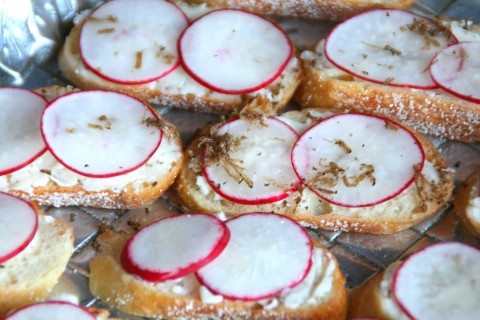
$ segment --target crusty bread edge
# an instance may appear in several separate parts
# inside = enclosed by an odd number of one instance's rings
[[[467,209],[471,200],[477,195],[474,193],[480,191],[480,170],[476,170],[467,180],[464,184],[463,184],[456,190],[454,204],[455,211],[461,222],[473,235],[480,238],[480,224],[474,224],[467,216]]]
[[[317,108],[336,109],[343,112],[350,111],[380,115],[393,118],[413,128],[422,134],[433,135],[466,142],[480,141],[480,105],[445,94],[431,94],[426,91],[397,87],[354,80],[350,75],[343,78],[332,78],[324,71],[318,68],[313,64],[301,59],[304,77],[295,94],[294,98],[301,108]]]
[[[333,284],[330,293],[322,299],[321,304],[315,304],[295,309],[281,307],[271,310],[260,308],[251,308],[242,302],[226,301],[215,304],[202,303],[198,297],[184,296],[163,293],[143,284],[143,281],[129,275],[122,268],[119,259],[119,252],[129,237],[124,235],[120,239],[118,234],[108,231],[100,236],[99,243],[110,246],[108,253],[101,253],[90,261],[90,289],[92,294],[104,302],[127,313],[143,316],[182,319],[194,318],[199,319],[312,319],[326,320],[344,319],[347,311],[348,294],[344,285],[345,277],[340,271],[338,263],[335,258],[331,256],[336,266],[333,276]],[[318,242],[314,242],[315,247],[325,250]]]

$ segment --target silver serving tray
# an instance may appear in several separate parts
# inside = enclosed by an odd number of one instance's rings
[[[0,1],[1,29],[0,86],[19,86],[30,89],[50,85],[69,85],[68,80],[60,73],[54,55],[68,31],[75,13],[93,6],[97,1],[54,0],[38,1],[34,0]],[[376,235],[315,230],[308,231],[336,256],[347,279],[346,287],[354,288],[384,269],[392,262],[419,248],[435,242],[450,240],[464,242],[480,248],[480,240],[475,238],[460,225],[450,201],[443,208],[426,220],[407,230],[389,235]],[[62,277],[52,293],[52,297],[70,298],[85,306],[105,307],[88,290],[88,261],[96,255],[92,244],[99,233],[100,226],[106,224],[118,230],[131,230],[128,221],[138,219],[146,214],[146,209],[130,210],[126,211],[77,207],[45,208],[48,214],[70,221],[75,230],[75,250]],[[447,163],[455,170],[455,186],[461,185],[471,173],[480,167],[480,145],[455,142],[443,139],[432,138]],[[412,7],[412,11],[425,15],[442,15],[459,18],[476,17],[480,22],[480,0],[420,0]],[[280,22],[300,50],[307,48],[326,34],[334,24],[330,23],[281,18]],[[183,141],[187,145],[197,130],[207,122],[217,120],[217,116],[200,113],[195,113],[156,105],[156,109],[179,128]],[[148,209],[149,215],[160,217],[182,211],[169,200],[169,191]],[[143,319],[112,310],[112,316],[122,319]],[[296,105],[290,105],[289,109],[295,109]],[[13,30],[18,31],[13,38]]]

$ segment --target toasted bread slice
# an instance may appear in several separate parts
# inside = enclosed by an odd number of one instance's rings
[[[136,276],[126,273],[123,269],[119,259],[123,247],[130,235],[116,233],[109,231],[99,236],[100,252],[90,263],[90,289],[92,294],[104,302],[124,312],[147,317],[158,317],[170,319],[300,319],[344,319],[346,315],[347,292],[344,286],[345,278],[341,272],[334,256],[322,247],[319,243],[315,243],[315,254],[312,269],[315,274],[315,281],[301,292],[301,298],[291,296],[286,292],[274,298],[259,302],[239,302],[226,300],[221,297],[212,294],[198,282],[194,274],[190,274],[184,277],[159,283],[149,283]],[[313,295],[314,288],[324,288],[318,296]],[[295,287],[290,292],[294,293]]]
[[[191,0],[186,2],[199,3],[206,3],[209,7],[216,8],[236,8],[267,15],[287,17],[294,17],[310,19],[317,19],[333,21],[341,21],[357,13],[368,10],[379,8],[390,8],[407,9],[415,0],[389,0],[379,1],[357,0],[312,0],[294,1],[290,0],[284,1],[262,0],[258,1],[232,0]]]
[[[32,241],[23,251],[13,258],[1,264],[0,271],[0,316],[3,316],[10,311],[32,303],[44,300],[57,282],[61,275],[64,271],[73,251],[73,228],[66,222],[60,219],[45,215],[41,212],[40,208],[36,207],[39,217],[38,229]]]
[[[165,133],[160,146],[147,163],[138,169],[121,176],[110,178],[90,178],[79,175],[64,167],[47,151],[31,164],[14,172],[0,177],[0,190],[37,202],[42,205],[61,206],[77,205],[94,207],[123,209],[144,207],[152,203],[162,195],[173,182],[183,163],[183,148],[179,133],[174,126],[165,121]],[[36,90],[50,100],[76,89],[63,87],[53,86]]]
[[[120,84],[108,81],[98,76],[92,72],[84,65],[80,55],[78,41],[80,31],[86,15],[84,14],[78,18],[58,56],[58,62],[61,70],[75,85],[83,89],[102,89],[123,92],[140,99],[152,103],[198,111],[225,114],[240,110],[246,102],[258,95],[272,101],[276,109],[280,110],[285,107],[290,100],[301,79],[301,69],[299,65],[299,59],[294,55],[289,62],[286,68],[274,82],[264,88],[248,94],[223,94],[215,92],[205,87],[194,80],[180,66],[163,78],[146,84],[136,85],[130,85]],[[199,14],[193,7],[184,7],[186,13],[190,16]],[[208,10],[203,6],[199,6],[199,10]]]
[[[319,108],[336,109],[340,111],[351,111],[382,115],[394,118],[413,128],[422,134],[433,135],[466,142],[480,141],[480,104],[458,98],[441,89],[433,90],[417,90],[404,87],[397,87],[369,82],[358,78],[337,68],[326,59],[324,52],[324,40],[321,40],[309,50],[304,51],[301,55],[301,60],[304,71],[304,79],[296,92],[295,99],[302,108]],[[460,26],[459,22],[445,22],[444,24],[449,27],[459,41],[466,41],[476,39],[480,33],[480,29],[469,24],[468,30]]]
[[[426,163],[423,171],[417,175],[416,182],[394,198],[376,205],[365,207],[351,208],[335,205],[321,199],[307,188],[292,193],[284,200],[269,204],[255,205],[246,205],[237,203],[221,198],[207,183],[200,170],[199,159],[200,150],[198,145],[202,135],[196,138],[186,150],[187,156],[186,162],[174,186],[184,207],[193,212],[222,212],[229,216],[234,216],[244,213],[257,211],[278,212],[298,221],[303,225],[323,229],[362,232],[382,234],[395,232],[409,228],[437,211],[443,204],[449,200],[453,187],[453,173],[444,162],[436,148],[424,137],[410,129],[422,144],[425,153]],[[281,115],[282,119],[301,131],[331,114],[314,109],[300,111],[291,111]]]
[[[478,170],[472,174],[465,183],[456,190],[455,198],[454,202],[455,210],[462,223],[471,233],[477,237],[480,237],[480,170]]]

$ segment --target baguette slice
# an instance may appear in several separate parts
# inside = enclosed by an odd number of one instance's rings
[[[456,213],[465,227],[476,237],[480,237],[480,170],[476,170],[456,192],[454,204]]]
[[[43,214],[38,206],[35,206],[39,215],[39,223],[37,232],[32,241],[23,251],[13,258],[3,263],[0,269],[0,317],[2,317],[11,310],[36,302],[44,300],[57,282],[61,275],[64,271],[73,251],[73,228],[66,222],[60,219],[49,216]]]
[[[0,176],[0,190],[37,202],[41,205],[56,206],[85,206],[118,209],[139,208],[151,204],[165,192],[173,182],[183,163],[183,148],[179,133],[172,125],[165,121],[166,134],[164,135],[160,146],[155,153],[146,164],[130,173],[112,178],[89,178],[76,174],[62,166],[48,151],[31,164],[8,175]],[[51,86],[36,90],[50,100],[77,89],[70,87]]]
[[[289,17],[338,21],[344,20],[353,15],[363,11],[380,8],[390,8],[407,9],[415,0],[387,0],[379,1],[357,0],[305,0],[301,1],[287,0],[283,1],[267,0],[252,1],[238,0],[190,0],[191,3],[206,3],[209,7],[216,8],[236,8],[267,15]]]
[[[334,256],[325,249],[318,243],[313,244],[322,260],[316,263],[318,270],[314,279],[314,286],[308,291],[304,292],[299,300],[294,297],[294,305],[287,306],[285,294],[261,303],[228,301],[212,294],[198,282],[193,274],[181,278],[160,283],[149,283],[124,271],[119,260],[122,249],[130,235],[116,233],[109,231],[99,237],[100,252],[90,263],[90,289],[93,295],[105,303],[127,313],[148,317],[159,317],[169,319],[317,319],[344,319],[346,315],[347,301],[347,292],[344,286],[345,278],[341,272]],[[324,293],[319,296],[313,297],[312,291],[315,287]],[[305,302],[310,299],[314,301]]]
[[[480,141],[480,105],[469,101],[458,98],[440,89],[432,90],[416,90],[403,87],[396,87],[364,81],[338,69],[325,58],[324,49],[324,40],[321,40],[309,50],[302,52],[301,60],[304,71],[304,78],[296,93],[295,98],[302,108],[320,108],[335,109],[339,111],[353,111],[381,115],[394,118],[415,129],[422,134],[433,135],[466,142]],[[474,40],[478,37],[480,29],[469,25],[468,30],[461,27],[459,23],[445,22],[459,41]]]
[[[71,82],[82,89],[102,89],[123,92],[140,99],[152,103],[199,111],[223,114],[228,114],[235,111],[239,111],[247,101],[258,95],[272,101],[276,109],[280,110],[285,107],[292,97],[301,79],[301,71],[298,58],[294,54],[284,71],[273,83],[262,89],[248,94],[223,94],[215,92],[205,87],[194,80],[180,66],[163,78],[146,84],[136,85],[125,85],[107,81],[91,72],[83,63],[79,51],[79,34],[86,17],[85,13],[75,20],[76,24],[71,31],[59,53],[58,60],[59,66],[62,71]],[[191,6],[184,5],[185,12],[191,17],[198,16],[198,10],[209,11],[205,6]]]
[[[425,152],[426,163],[423,172],[417,175],[414,183],[396,197],[382,203],[368,207],[352,208],[342,207],[322,200],[307,188],[290,194],[285,200],[269,204],[257,205],[245,205],[232,202],[218,196],[208,184],[202,174],[200,169],[199,158],[200,150],[198,146],[202,133],[197,137],[186,150],[186,162],[174,186],[180,201],[187,210],[194,212],[222,212],[229,217],[254,211],[276,212],[287,216],[299,222],[305,226],[337,231],[338,230],[382,234],[391,233],[406,229],[425,219],[438,210],[443,204],[449,200],[453,187],[453,173],[444,162],[436,148],[424,137],[410,129],[422,144]],[[304,130],[311,125],[332,114],[331,112],[322,112],[317,109],[309,109],[300,111],[291,111],[279,116],[294,128],[299,128],[299,132]],[[209,131],[205,129],[204,134]]]

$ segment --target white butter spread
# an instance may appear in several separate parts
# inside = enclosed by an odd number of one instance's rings
[[[469,219],[475,224],[479,224],[480,226],[480,197],[476,197],[471,199],[466,209],[466,214]]]
[[[145,187],[144,182],[148,185],[155,182],[159,176],[167,174],[171,167],[181,156],[181,147],[164,135],[160,146],[148,161],[141,167],[131,172],[119,176],[107,178],[92,178],[80,175],[66,168],[53,157],[48,151],[38,158],[31,164],[8,175],[1,177],[0,182],[0,191],[16,190],[31,193],[34,188],[46,186],[51,182],[63,187],[78,186],[87,191],[95,192],[93,191],[109,190],[113,192],[121,192],[127,185],[131,184],[135,192],[139,192]]]
[[[386,315],[391,319],[404,320],[409,320],[409,317],[407,317],[398,305],[394,299],[391,291],[392,289],[393,279],[395,272],[397,268],[400,264],[400,262],[397,262],[390,265],[384,272],[383,278],[380,283],[380,303],[381,307]]]

